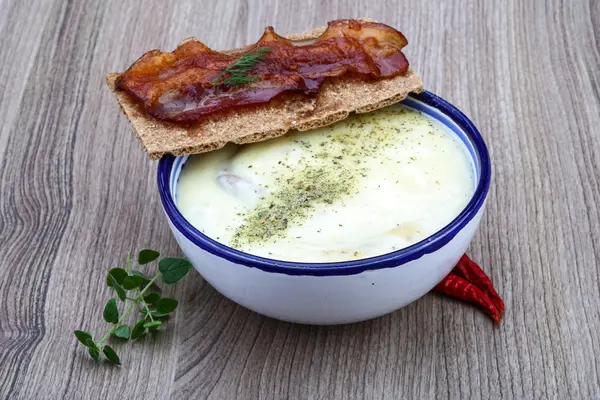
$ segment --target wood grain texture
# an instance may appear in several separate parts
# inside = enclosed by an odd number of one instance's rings
[[[600,99],[600,1],[524,1],[488,2],[469,0],[426,2],[410,0],[398,4],[360,0],[350,2],[250,0],[121,1],[0,0],[0,272],[0,399],[174,398],[246,399],[553,398],[600,398]],[[161,213],[155,182],[156,163],[146,159],[103,81],[106,71],[122,70],[149,48],[173,49],[182,38],[195,35],[216,48],[237,47],[256,40],[267,23],[284,33],[301,32],[340,17],[369,16],[400,28],[409,39],[407,56],[427,87],[458,106],[476,123],[490,147],[494,170],[488,207],[469,253],[487,269],[505,300],[507,311],[501,327],[494,327],[486,316],[468,305],[431,294],[401,310],[369,322],[337,327],[298,326],[259,316],[228,301],[194,273],[169,291],[183,302],[165,332],[136,345],[118,345],[125,367],[113,368],[93,364],[71,336],[72,329],[98,327],[108,292],[101,284],[106,269],[122,263],[128,250],[154,246],[171,255],[180,254]]]

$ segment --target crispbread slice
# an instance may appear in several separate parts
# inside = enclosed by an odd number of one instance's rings
[[[257,142],[280,136],[293,129],[303,131],[328,125],[347,118],[351,112],[362,113],[369,112],[403,100],[411,92],[422,92],[422,83],[420,78],[410,69],[405,75],[383,80],[367,81],[346,77],[332,79],[324,84],[316,96],[306,96],[297,94],[285,95],[266,104],[232,110],[207,116],[199,123],[191,127],[185,127],[160,120],[147,115],[144,111],[127,93],[115,90],[115,81],[120,73],[108,73],[107,83],[116,96],[122,110],[132,124],[134,132],[151,159],[157,159],[166,154],[181,155],[197,154],[218,149],[231,142],[240,144]],[[307,33],[287,36],[291,40],[297,42],[315,40],[326,28],[319,28]],[[232,54],[242,50],[231,50]],[[193,38],[186,40],[198,40]]]

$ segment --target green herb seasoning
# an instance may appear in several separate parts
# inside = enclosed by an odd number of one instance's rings
[[[285,232],[291,224],[297,224],[310,215],[312,210],[316,204],[332,204],[353,192],[356,184],[356,177],[351,170],[344,169],[340,170],[325,166],[317,167],[310,166],[298,171],[275,191],[265,198],[252,210],[246,216],[243,223],[234,233],[231,245],[235,247],[269,240],[275,237],[282,237]]]
[[[350,116],[346,122],[347,129],[341,131],[334,126],[324,128],[332,132],[311,143],[311,137],[291,140],[297,146],[290,150],[296,152],[296,147],[301,148],[306,157],[299,159],[296,166],[289,162],[289,156],[277,162],[277,166],[284,166],[276,171],[278,184],[275,190],[265,197],[251,210],[246,212],[242,223],[234,232],[230,244],[237,248],[285,237],[288,228],[298,224],[310,217],[316,204],[331,204],[358,193],[358,180],[368,177],[368,168],[359,165],[367,158],[381,158],[380,164],[384,164],[385,158],[381,155],[386,149],[394,147],[395,141],[402,129],[385,123],[386,119],[394,118],[405,113],[405,109],[395,109],[388,113],[380,112],[377,119],[371,114]],[[306,158],[312,160],[307,166]]]

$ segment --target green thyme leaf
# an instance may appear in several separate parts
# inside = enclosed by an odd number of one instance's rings
[[[157,259],[160,255],[160,253],[154,250],[146,249],[144,249],[139,252],[138,257],[138,263],[141,265],[147,264]]]
[[[152,282],[153,277],[147,275],[141,272],[136,270],[132,270],[131,273],[134,276],[138,276],[142,278],[143,280],[142,285],[141,283],[140,288],[142,288],[149,284],[151,280]],[[160,288],[155,284],[157,283],[153,283],[152,288],[157,289],[155,290],[160,290]]]
[[[96,344],[92,339],[88,339],[85,344],[88,348],[99,351],[99,350]]]
[[[91,357],[96,361],[97,361],[98,363],[100,354],[98,349],[96,348],[97,349],[89,348],[88,346],[88,352]]]
[[[99,355],[100,353],[98,348],[96,344],[92,339],[88,339],[86,342],[86,347],[88,347],[88,351],[90,355],[95,361],[99,361]]]
[[[150,293],[144,297],[144,301],[148,304],[152,304],[150,305],[157,303],[161,298],[159,294],[154,292],[152,292]]]
[[[158,319],[167,319],[169,316],[169,314],[166,314],[155,311],[152,311],[150,314],[153,318]]]
[[[121,301],[125,301],[127,296],[126,295],[126,291],[116,279],[113,275],[109,274],[108,277],[109,282],[110,281],[111,285],[115,291],[117,295]]]
[[[118,284],[122,285],[123,281],[128,275],[128,274],[124,269],[120,268],[114,268],[109,270],[107,280],[107,286],[113,286],[112,281],[110,277],[111,275]]]
[[[129,339],[130,333],[130,331],[129,326],[125,325],[122,325],[115,329],[114,334],[116,336],[123,339]]]
[[[134,276],[138,276],[142,278],[147,281],[149,281],[153,278],[145,274],[140,271],[136,270],[132,270],[131,273]]]
[[[121,365],[120,359],[119,358],[116,352],[109,345],[105,345],[103,349],[104,354],[108,360],[110,362],[115,365]]]
[[[130,290],[134,289],[138,287],[144,283],[144,278],[134,275],[133,276],[129,276],[125,278],[122,284],[125,289]]]
[[[76,337],[83,345],[87,347],[87,341],[90,340],[93,342],[93,339],[92,334],[86,331],[76,330],[73,332]]]
[[[131,333],[131,339],[133,340],[137,339],[141,337],[145,334],[145,330],[144,323],[145,325],[145,320],[139,320],[135,325]]]
[[[104,309],[103,316],[106,322],[112,323],[115,324],[118,322],[118,316],[119,318],[117,305],[115,299],[111,298],[106,304]]]
[[[190,262],[186,259],[174,258],[165,258],[159,261],[159,271],[161,272],[163,281],[166,284],[172,284],[176,282],[182,278],[188,273],[192,266]]]
[[[162,323],[160,322],[162,321],[150,321],[143,324],[144,328],[154,329],[160,327]]]
[[[173,312],[176,308],[178,304],[178,301],[174,299],[168,298],[161,298],[156,304],[156,309],[159,313],[166,314]]]

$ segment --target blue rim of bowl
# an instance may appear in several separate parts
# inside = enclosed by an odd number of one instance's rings
[[[458,108],[428,90],[418,94],[411,94],[410,97],[433,108],[454,122],[467,137],[472,147],[468,146],[470,152],[474,149],[476,154],[472,154],[475,163],[479,162],[479,177],[476,189],[469,203],[457,217],[439,231],[419,242],[397,251],[373,257],[351,261],[320,263],[306,263],[275,260],[250,254],[234,249],[216,241],[203,234],[188,222],[177,208],[170,190],[171,173],[177,157],[171,155],[163,156],[159,162],[157,174],[159,192],[163,207],[172,225],[183,235],[198,247],[214,255],[240,265],[256,268],[267,272],[291,275],[334,276],[359,274],[365,271],[386,268],[399,267],[406,263],[436,251],[445,245],[461,231],[475,216],[484,203],[489,189],[491,173],[491,168],[488,150],[482,137],[472,122]]]

